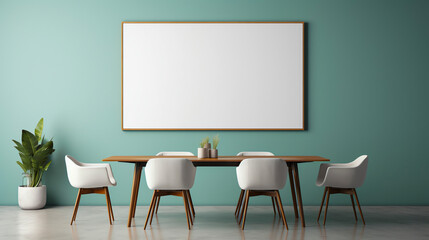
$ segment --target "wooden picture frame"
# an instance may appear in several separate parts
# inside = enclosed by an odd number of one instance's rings
[[[121,66],[122,75],[121,92],[121,120],[122,130],[264,130],[262,131],[269,130],[281,131],[286,130],[304,130],[304,77],[304,22],[122,22],[122,44],[121,53],[122,57]],[[162,127],[156,125],[156,121],[160,119],[163,120],[171,117],[173,122],[185,121],[187,117],[190,121],[197,117],[198,112],[197,108],[193,113],[190,109],[185,109],[183,113],[173,112],[171,114],[165,113],[159,110],[155,110],[156,112],[148,112],[147,117],[137,116],[142,119],[149,118],[154,116],[158,116],[160,112],[163,117],[159,116],[159,119],[154,118],[151,124],[147,124],[146,126],[137,124],[130,124],[128,119],[133,119],[134,114],[130,114],[130,112],[139,112],[135,110],[136,109],[140,110],[140,108],[133,106],[135,108],[131,111],[127,109],[131,109],[128,105],[124,107],[124,104],[145,102],[144,103],[150,102],[150,99],[146,99],[143,102],[140,98],[138,101],[130,101],[128,97],[129,92],[124,93],[124,91],[129,91],[130,88],[133,91],[138,88],[128,86],[124,87],[124,81],[129,81],[124,79],[124,74],[128,74],[127,77],[131,75],[128,66],[124,67],[124,60],[126,60],[128,65],[133,60],[129,56],[135,53],[129,49],[128,44],[133,41],[130,41],[129,32],[124,34],[124,30],[130,26],[150,26],[148,31],[146,33],[145,37],[149,35],[156,35],[157,31],[164,32],[174,32],[176,26],[180,26],[185,29],[189,26],[204,26],[204,28],[200,27],[201,28],[195,27],[199,31],[206,31],[200,29],[206,29],[207,27],[218,28],[222,26],[247,26],[256,26],[255,28],[259,31],[265,31],[265,29],[261,30],[261,26],[266,26],[268,29],[268,35],[271,34],[277,36],[275,30],[277,26],[290,26],[299,27],[299,36],[295,35],[289,38],[295,37],[294,43],[300,48],[295,51],[294,49],[295,54],[300,55],[295,59],[288,59],[290,63],[290,61],[296,61],[295,66],[294,71],[295,76],[299,76],[299,78],[296,77],[294,84],[297,90],[296,92],[297,96],[292,100],[296,106],[292,107],[295,110],[294,115],[295,117],[294,122],[291,126],[283,125],[277,122],[270,126],[269,123],[265,126],[264,123],[252,125],[251,121],[247,122],[244,126],[240,126],[240,119],[258,117],[255,121],[260,121],[265,118],[267,119],[271,118],[275,119],[279,119],[278,116],[287,116],[283,113],[281,108],[284,105],[279,105],[280,107],[274,107],[273,106],[274,110],[269,112],[262,112],[265,111],[264,107],[258,106],[262,111],[261,115],[257,111],[252,113],[248,111],[241,114],[235,122],[235,123],[230,126],[224,123],[217,126],[208,124],[206,127],[204,124],[194,124],[199,126],[189,125],[184,124],[175,126],[173,123],[170,127],[167,122]],[[180,90],[184,97],[193,98],[188,96],[194,92],[198,92],[198,90],[186,89],[185,88]],[[142,94],[150,93],[147,95],[154,94],[151,96],[155,99],[158,95],[151,93],[151,89],[145,85],[145,87],[141,89]],[[217,112],[215,107],[212,112],[213,115],[207,114],[206,110],[206,118],[200,118],[204,121],[208,120],[213,121],[212,117],[216,116]],[[167,26],[175,26],[170,29],[163,29],[159,30],[153,28],[157,28],[157,26]],[[278,94],[272,94],[276,96],[281,96],[277,93],[284,93],[278,88],[273,87],[273,90]],[[225,114],[218,114],[218,118],[228,118],[232,116]],[[159,42],[154,40],[158,40],[169,39],[166,37],[162,38],[155,38],[151,43],[156,43]],[[161,43],[161,45],[153,48],[161,49],[160,46],[164,47],[166,43]],[[144,62],[152,64],[151,59],[144,59]],[[232,33],[233,37],[238,37],[234,35],[236,29],[231,29],[235,31],[227,30]],[[285,39],[277,39],[277,41],[272,41],[275,43],[279,43]],[[147,54],[134,54],[137,56],[136,59],[139,60],[140,56]],[[228,109],[228,114],[234,115],[235,113]],[[270,93],[270,89],[263,89],[266,93]],[[253,96],[258,95],[253,88]],[[140,96],[138,92],[134,92],[134,96]],[[237,91],[237,95],[241,94],[245,97],[246,93],[243,94]],[[136,35],[138,40],[134,42],[139,43],[139,35]],[[280,49],[283,47],[287,50],[287,46],[282,46],[280,44]],[[269,32],[270,27],[274,29],[273,32]],[[195,101],[198,101],[198,96],[202,97],[199,94],[195,99]],[[124,44],[127,44],[126,49],[124,51]],[[280,69],[279,65],[273,69]],[[290,89],[288,94],[287,92],[285,94],[291,95]],[[166,93],[163,92],[158,92],[161,95]],[[273,48],[272,52],[275,53],[275,48]],[[256,33],[252,33],[254,38]],[[127,39],[124,39],[125,35],[127,35]],[[146,50],[150,48],[144,46]],[[288,54],[284,54],[279,57],[281,57]],[[181,87],[176,84],[175,87]],[[203,34],[199,33],[198,32],[198,36]],[[166,99],[167,95],[162,98]],[[128,54],[128,55],[124,57],[124,54]],[[219,92],[219,94],[223,94],[223,92]],[[217,35],[222,36],[222,33]],[[137,70],[137,67],[132,68]],[[282,83],[278,86],[283,86]],[[248,98],[253,97],[251,96],[247,96]],[[235,106],[237,110],[241,110],[239,109]],[[140,45],[136,48],[139,49]],[[176,121],[175,117],[179,120]],[[175,49],[178,49],[177,45]],[[266,104],[270,106],[270,103]],[[251,109],[249,106],[247,109]],[[144,107],[148,108],[147,105]],[[130,50],[132,53],[130,55]],[[278,71],[281,73],[281,70]],[[177,95],[173,94],[174,95],[177,97]],[[167,66],[171,66],[171,64]],[[162,107],[158,109],[162,109]],[[224,121],[223,119],[220,121]],[[237,97],[240,98],[241,96]],[[195,62],[192,63],[195,64]],[[234,95],[234,93],[231,94]],[[269,96],[269,94],[266,95]],[[123,109],[126,108],[126,110]]]

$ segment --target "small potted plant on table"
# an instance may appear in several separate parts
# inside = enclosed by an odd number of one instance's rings
[[[219,143],[220,139],[219,140],[219,135],[217,135],[213,137],[213,147],[214,148],[210,149],[210,157],[213,158],[217,158],[218,156],[218,151],[217,147]]]
[[[15,140],[12,141],[16,144],[15,148],[18,150],[21,161],[17,161],[18,165],[22,168],[24,177],[24,184],[18,187],[18,202],[21,209],[39,209],[44,207],[46,203],[46,186],[41,183],[43,174],[47,170],[51,163],[49,157],[55,150],[53,147],[53,143],[52,139],[49,141],[45,141],[44,136],[42,139],[43,123],[43,117],[38,123],[35,129],[34,134],[26,130],[22,130],[22,136],[21,143]]]
[[[209,137],[205,137],[207,138],[204,138],[200,144],[200,148],[198,148],[198,158],[208,158],[210,155],[208,146],[209,142]]]

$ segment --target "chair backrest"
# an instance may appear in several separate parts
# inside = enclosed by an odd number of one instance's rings
[[[247,159],[244,159],[237,168],[237,177],[239,185],[241,189],[250,190],[278,190],[283,188],[286,182],[288,169],[286,164],[284,160],[273,158],[251,158]]]
[[[158,156],[194,156],[194,154],[190,152],[181,152],[167,151],[163,151],[165,152],[160,152],[155,155]]]
[[[246,152],[240,152],[236,155],[239,156],[276,156],[272,153],[270,152],[264,152],[252,151],[248,151]]]
[[[149,189],[155,190],[187,190],[193,187],[196,171],[196,169],[191,161],[187,159],[183,158],[155,158],[148,161],[145,169],[146,181]]]
[[[368,164],[368,155],[361,155],[353,161],[346,165],[349,167],[355,168],[355,173],[350,176],[353,187],[358,188],[356,187],[360,187],[363,184],[366,177],[367,168]]]
[[[80,186],[82,181],[83,180],[79,179],[79,173],[78,175],[79,168],[83,166],[80,162],[71,156],[70,155],[66,155],[65,158],[66,167],[68,179],[71,185],[74,186]]]

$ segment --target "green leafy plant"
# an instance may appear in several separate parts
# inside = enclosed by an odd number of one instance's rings
[[[21,161],[17,161],[17,164],[21,167],[24,172],[30,176],[30,187],[37,187],[41,182],[43,174],[50,166],[51,162],[48,158],[55,150],[53,147],[53,143],[52,139],[49,141],[45,141],[44,137],[42,137],[43,127],[43,118],[41,118],[37,125],[35,129],[34,134],[26,130],[22,130],[21,143],[15,140],[11,140],[16,144],[15,148],[18,150]]]
[[[204,148],[205,144],[207,144],[208,143],[210,138],[208,136],[204,138],[200,144],[200,147],[203,148]]]
[[[220,140],[219,135],[217,135],[213,137],[213,149],[217,149],[217,147],[219,143]]]

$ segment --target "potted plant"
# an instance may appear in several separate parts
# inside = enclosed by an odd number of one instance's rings
[[[44,207],[46,203],[46,186],[42,184],[42,178],[45,171],[47,170],[51,163],[49,157],[55,150],[53,147],[53,143],[52,139],[49,141],[45,141],[44,137],[42,137],[43,125],[43,118],[41,118],[34,131],[34,134],[26,130],[22,130],[21,143],[15,140],[12,141],[16,144],[15,148],[18,150],[21,161],[17,161],[17,164],[22,168],[24,177],[24,184],[18,187],[18,202],[21,209],[39,209]]]
[[[207,138],[204,138],[200,144],[200,148],[198,148],[198,158],[205,158],[209,157],[209,148],[207,146],[209,141],[209,137],[205,137]]]
[[[217,135],[213,137],[213,147],[214,148],[210,149],[210,157],[213,158],[217,158],[218,156],[218,151],[217,147],[219,143],[220,139],[219,140],[219,135]]]

